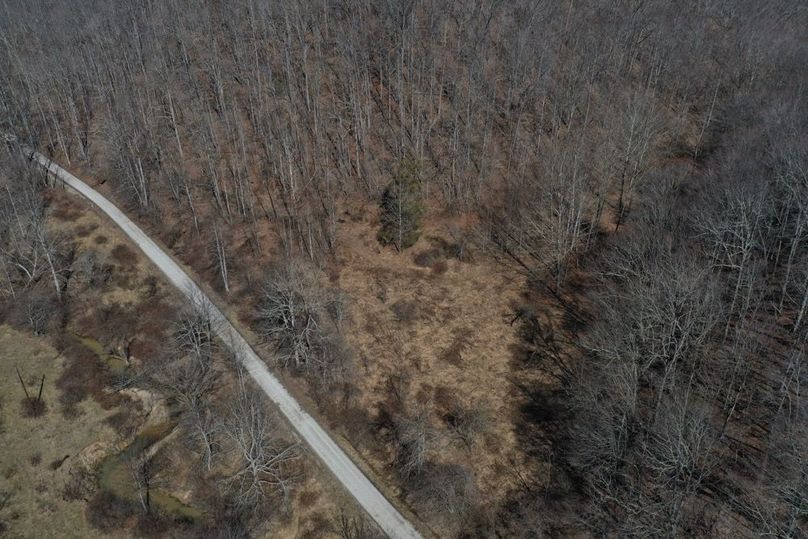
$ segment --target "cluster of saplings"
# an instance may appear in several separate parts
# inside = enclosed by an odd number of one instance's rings
[[[805,386],[806,236],[805,9],[800,1],[540,1],[196,2],[173,0],[144,4],[121,1],[50,6],[10,1],[2,6],[0,54],[2,127],[60,160],[101,171],[111,193],[182,250],[205,244],[222,288],[257,301],[259,329],[281,360],[321,388],[348,386],[355,375],[340,329],[343,301],[318,270],[338,261],[341,224],[368,206],[380,241],[402,251],[415,244],[426,210],[460,215],[491,256],[528,276],[528,303],[517,316],[530,360],[553,376],[525,389],[524,423],[514,425],[527,458],[515,471],[509,499],[492,501],[462,520],[467,534],[591,533],[635,536],[760,533],[792,537],[805,533]],[[405,406],[399,419],[391,404],[389,459],[403,485],[415,477],[445,477],[426,464],[432,438],[417,406]],[[14,279],[53,274],[48,239],[6,228],[2,233],[22,236],[27,247],[4,254],[4,271]],[[269,237],[295,262],[278,265],[263,290]],[[475,462],[467,462],[472,478],[452,472],[452,494],[426,495],[436,507],[474,482]]]
[[[193,470],[197,477],[197,491],[206,494],[207,517],[200,523],[209,533],[244,535],[264,529],[266,522],[289,510],[293,483],[301,478],[300,451],[297,445],[284,440],[278,421],[272,414],[262,393],[251,385],[248,374],[215,340],[213,323],[204,308],[192,306],[179,315],[174,328],[174,352],[170,359],[147,375],[149,386],[168,398],[178,423],[185,451],[194,456]],[[164,475],[172,473],[170,468],[160,468],[161,461],[146,449],[131,456],[132,475],[144,510],[149,511],[149,491],[164,482]]]

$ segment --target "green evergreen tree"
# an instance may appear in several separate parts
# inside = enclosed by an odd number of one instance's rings
[[[417,240],[420,234],[420,221],[424,211],[423,202],[421,194],[421,185],[418,164],[411,160],[405,160],[400,164],[398,172],[394,180],[385,190],[381,199],[381,228],[378,235],[378,240],[384,244],[394,244],[399,251],[412,246]]]

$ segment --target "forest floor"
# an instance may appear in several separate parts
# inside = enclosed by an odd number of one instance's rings
[[[349,299],[349,339],[357,351],[357,406],[371,417],[377,416],[390,398],[391,384],[400,384],[403,400],[412,408],[425,407],[431,411],[431,423],[437,432],[446,432],[445,417],[458,407],[479,410],[486,420],[481,439],[469,447],[453,436],[439,436],[429,456],[440,461],[470,463],[473,469],[480,503],[487,505],[502,499],[516,483],[512,465],[520,465],[524,457],[519,448],[514,419],[523,401],[514,384],[514,358],[520,341],[511,322],[525,285],[523,276],[507,271],[480,253],[466,252],[459,260],[456,254],[458,248],[444,231],[451,227],[446,219],[434,218],[424,223],[421,237],[411,249],[403,253],[379,245],[373,220],[364,218],[344,224],[340,227],[337,283]],[[367,458],[380,468],[393,459],[391,454],[364,452]]]

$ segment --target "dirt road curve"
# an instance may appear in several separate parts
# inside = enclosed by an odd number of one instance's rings
[[[107,214],[180,291],[202,308],[210,312],[219,336],[233,351],[256,382],[268,397],[275,403],[311,449],[387,535],[393,538],[420,538],[419,533],[393,506],[310,415],[305,412],[294,398],[269,371],[265,364],[231,323],[179,265],[112,203],[86,184],[38,152],[28,151],[31,158],[45,168],[57,179],[90,201]]]

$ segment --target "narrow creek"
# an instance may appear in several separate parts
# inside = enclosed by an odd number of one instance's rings
[[[100,467],[99,480],[100,485],[103,489],[117,498],[129,501],[139,501],[138,494],[134,484],[129,464],[129,460],[140,452],[144,451],[170,434],[176,426],[176,422],[168,421],[163,423],[148,426],[144,428],[126,448],[119,453],[108,456],[102,462]],[[150,491],[150,503],[153,508],[170,515],[189,520],[196,520],[202,517],[202,512],[198,509],[183,503],[174,496],[162,489],[156,488]]]
[[[104,491],[122,500],[139,502],[138,493],[134,484],[129,464],[130,459],[143,451],[147,451],[150,447],[170,434],[176,426],[176,421],[167,421],[147,426],[138,433],[130,444],[119,453],[110,455],[102,460],[99,470],[99,484]],[[197,520],[203,516],[202,511],[186,504],[163,489],[155,488],[150,491],[150,504],[152,508],[169,515],[188,520]],[[127,361],[115,355],[107,353],[104,346],[95,338],[73,333],[73,338],[80,344],[93,352],[101,363],[115,375],[123,375],[129,368]]]
[[[76,333],[72,333],[72,336],[75,341],[93,352],[102,363],[115,375],[123,374],[129,367],[126,361],[120,357],[106,352],[104,346],[96,339],[92,337],[86,336]]]

